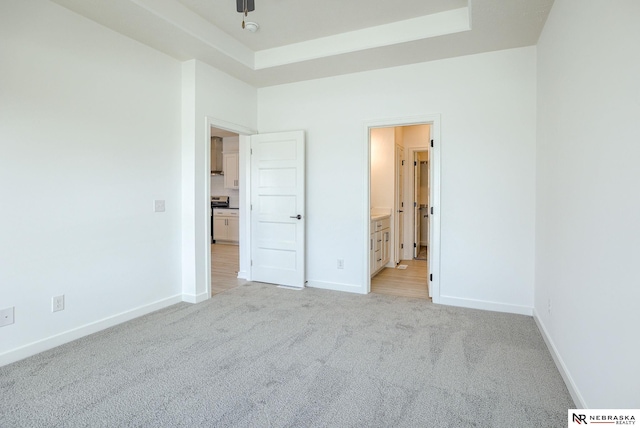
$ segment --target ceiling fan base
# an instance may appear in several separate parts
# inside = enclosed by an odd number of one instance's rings
[[[237,6],[237,12],[242,13],[246,12],[245,11],[245,6],[246,4],[246,9],[249,13],[250,12],[255,10],[255,0],[236,0]]]

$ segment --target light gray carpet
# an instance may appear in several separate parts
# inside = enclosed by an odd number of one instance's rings
[[[436,306],[424,300],[375,295],[364,296],[320,290],[291,291],[264,284],[248,284],[223,293],[199,305],[179,304],[2,368],[0,368],[0,427],[50,427],[182,426],[225,427],[566,427],[566,410],[574,405],[531,317]]]

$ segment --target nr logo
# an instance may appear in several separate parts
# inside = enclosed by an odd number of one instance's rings
[[[586,417],[586,415],[582,414],[577,414],[573,413],[573,421],[574,423],[583,424],[581,423],[587,424]]]

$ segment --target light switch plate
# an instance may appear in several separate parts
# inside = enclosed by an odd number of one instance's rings
[[[10,307],[10,308],[1,309],[0,312],[0,327],[10,325],[14,323],[14,307]]]
[[[165,200],[155,200],[154,203],[154,212],[165,212]]]

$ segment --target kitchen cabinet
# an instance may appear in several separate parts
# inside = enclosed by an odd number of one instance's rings
[[[229,189],[239,189],[239,153],[225,153],[223,156],[224,185],[224,188]]]
[[[379,273],[390,260],[391,243],[390,236],[390,216],[382,216],[371,220],[370,231],[370,272],[372,277]]]
[[[230,209],[214,209],[213,230],[214,241],[225,241],[237,243],[239,240],[239,220],[238,216],[239,214],[238,210]]]

